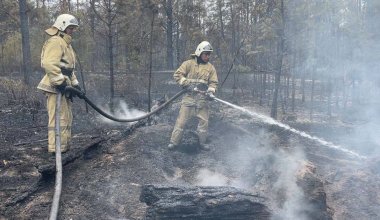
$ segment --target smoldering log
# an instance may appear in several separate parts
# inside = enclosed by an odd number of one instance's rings
[[[265,198],[255,195],[233,187],[219,187],[209,186],[205,187],[171,186],[143,185],[140,196],[140,200],[148,205],[145,218],[148,220],[153,219],[192,219],[239,220],[254,219],[263,220],[270,219],[271,213],[265,204],[266,200]]]

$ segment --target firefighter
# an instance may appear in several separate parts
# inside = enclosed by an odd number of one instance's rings
[[[56,19],[53,25],[45,31],[50,37],[43,45],[41,56],[41,66],[44,70],[45,74],[43,78],[40,82],[37,88],[43,91],[47,99],[48,123],[48,152],[55,153],[55,107],[57,95],[60,94],[64,97],[61,102],[60,120],[61,138],[61,149],[63,153],[69,150],[69,142],[71,138],[72,114],[72,98],[74,94],[65,94],[65,86],[71,86],[79,90],[81,90],[76,76],[74,72],[75,64],[75,53],[71,45],[72,35],[77,27],[79,26],[78,21],[73,15],[67,14],[61,14]]]
[[[170,150],[176,148],[180,143],[187,121],[195,116],[199,120],[198,123],[197,132],[201,149],[205,150],[209,150],[209,145],[206,143],[208,128],[209,111],[208,100],[213,97],[218,85],[218,80],[215,68],[209,61],[210,56],[213,49],[210,43],[206,41],[202,41],[197,47],[194,54],[192,54],[190,59],[182,63],[180,67],[176,71],[173,76],[173,77],[177,83],[188,91],[182,99],[180,111],[173,130],[168,148]]]

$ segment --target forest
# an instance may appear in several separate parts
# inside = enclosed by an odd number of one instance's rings
[[[178,219],[178,213],[185,219],[245,219],[251,214],[259,219],[380,219],[380,140],[378,136],[380,129],[380,0],[67,0],[0,0],[0,144],[0,219],[47,219],[54,187],[54,163],[46,152],[47,134],[46,97],[36,88],[45,73],[41,65],[41,51],[45,41],[51,37],[45,32],[60,14],[71,14],[79,20],[79,27],[74,31],[72,45],[76,54],[75,72],[88,97],[104,110],[125,119],[150,112],[154,105],[173,96],[182,89],[173,79],[173,74],[182,63],[190,58],[201,41],[209,41],[213,48],[209,61],[215,66],[219,82],[216,97],[229,103],[234,109],[215,101],[210,108],[210,141],[213,147],[208,153],[197,149],[196,136],[190,131],[185,130],[183,146],[177,151],[168,153],[166,149],[179,107],[179,100],[166,107],[153,118],[135,123],[113,123],[102,118],[79,98],[73,101],[73,150],[64,155],[64,187],[59,219]],[[162,195],[173,186],[179,187],[185,198],[194,197],[194,191],[210,192],[203,186],[213,186],[219,194],[229,193],[239,198],[246,194],[234,189],[244,189],[253,195],[252,204],[264,204],[261,210],[254,214],[247,212],[222,216],[200,211],[194,216],[170,209],[172,203],[161,197],[166,205],[149,204],[149,190]],[[221,186],[236,187],[232,189],[217,188]],[[162,187],[157,183],[167,184],[169,188]]]
[[[286,113],[294,113],[298,106],[307,106],[312,121],[314,109],[320,106],[322,114],[331,117],[340,113],[349,106],[362,105],[372,101],[364,96],[375,95],[380,80],[376,72],[379,68],[379,17],[380,3],[374,0],[303,1],[299,0],[280,1],[276,0],[239,1],[217,0],[203,1],[191,0],[177,1],[173,0],[83,1],[48,1],[11,1],[2,0],[0,13],[1,21],[1,75],[33,88],[32,81],[41,77],[40,58],[41,47],[48,36],[43,31],[53,24],[56,16],[62,13],[70,13],[79,18],[80,27],[74,38],[73,44],[81,64],[81,70],[87,74],[96,73],[104,74],[107,79],[110,100],[119,95],[114,76],[134,74],[149,81],[149,72],[164,70],[174,70],[192,54],[197,44],[203,40],[210,41],[215,49],[212,60],[217,69],[221,82],[228,78],[233,78],[232,89],[239,90],[239,75],[251,74],[253,78],[246,89],[252,99],[261,105],[265,103],[271,106],[271,116],[277,119],[277,108]],[[148,87],[149,83],[145,83],[142,87]]]

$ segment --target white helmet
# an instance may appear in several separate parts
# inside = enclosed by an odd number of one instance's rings
[[[54,24],[53,23],[53,27],[55,27],[59,30],[61,31],[65,31],[65,29],[69,26],[74,26],[78,27],[79,25],[78,21],[73,15],[67,14],[62,14],[58,16]]]
[[[202,52],[212,52],[213,50],[212,46],[211,45],[208,41],[204,41],[200,43],[197,47],[195,51],[195,55],[199,57],[200,56]]]

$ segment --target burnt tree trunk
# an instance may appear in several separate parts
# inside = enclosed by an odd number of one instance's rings
[[[275,119],[277,119],[278,113],[277,115],[278,97],[280,87],[282,71],[283,71],[282,67],[283,61],[284,46],[285,40],[285,35],[284,31],[285,27],[284,3],[283,0],[281,0],[280,11],[281,9],[282,22],[278,35],[280,39],[279,41],[277,53],[278,58],[276,59],[278,60],[275,77],[275,85],[271,110],[270,116]]]
[[[29,31],[29,27],[27,13],[27,4],[26,0],[19,0],[19,7],[20,23],[21,27],[22,45],[23,61],[22,66],[22,70],[24,77],[24,83],[28,86],[30,82],[31,64],[31,53],[30,48]]]
[[[223,41],[225,40],[224,25],[223,17],[223,13],[222,9],[224,4],[223,3],[221,0],[218,0],[217,3],[218,16],[218,20],[220,23],[220,33],[223,40]]]
[[[172,0],[165,0],[164,2],[167,19],[166,30],[166,40],[167,44],[166,49],[166,67],[171,70],[174,66],[173,65],[173,5]]]
[[[149,72],[148,89],[148,107],[147,111],[150,112],[151,108],[151,92],[152,78],[153,52],[153,40],[154,28],[155,12],[153,8],[152,11],[151,27],[151,31],[149,45]]]
[[[114,99],[115,95],[114,86],[114,66],[113,47],[113,41],[112,26],[112,22],[110,23],[108,23],[108,46],[109,64],[110,83],[110,108],[112,113],[114,110]],[[109,19],[111,19],[110,17]]]

